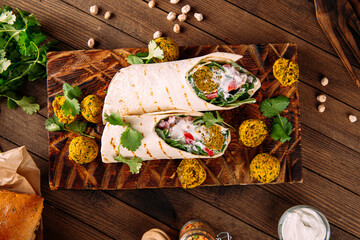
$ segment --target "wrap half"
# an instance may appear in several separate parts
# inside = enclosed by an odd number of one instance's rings
[[[120,69],[113,78],[109,86],[104,104],[103,115],[119,112],[121,116],[130,115],[139,115],[152,112],[169,111],[189,112],[200,111],[225,110],[237,107],[245,103],[254,103],[255,99],[250,98],[261,86],[259,79],[243,68],[238,65],[229,65],[233,64],[243,56],[240,55],[220,52],[216,52],[203,56],[184,60],[152,64],[138,64]],[[201,79],[201,81],[193,81],[192,76],[201,76],[203,68],[211,69],[210,73],[214,80],[210,90],[201,92],[199,88],[203,89],[204,81],[207,88],[208,83],[207,79]],[[217,99],[220,95],[227,99],[221,102]],[[218,82],[222,75],[226,81]],[[226,93],[217,91],[222,87]],[[200,67],[203,67],[197,73],[196,70]],[[236,82],[231,80],[236,78]],[[233,95],[227,92],[234,93]]]
[[[165,159],[202,158],[215,158],[222,155],[230,142],[230,133],[228,128],[216,124],[209,128],[205,127],[202,120],[203,113],[193,112],[188,114],[180,113],[168,113],[148,114],[133,116],[127,116],[123,117],[123,121],[130,124],[132,128],[142,133],[144,138],[142,139],[141,146],[134,152],[128,150],[120,146],[120,154],[126,158],[140,157],[144,160]],[[126,127],[107,123],[102,136],[101,151],[102,161],[106,163],[117,163],[113,158],[118,155],[118,147],[120,143],[121,134],[125,131]]]

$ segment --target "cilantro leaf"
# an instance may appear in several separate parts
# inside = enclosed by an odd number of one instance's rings
[[[1,58],[0,61],[0,74],[6,71],[11,64],[11,60],[9,60],[6,58]]]
[[[35,113],[40,109],[40,105],[36,103],[35,104],[35,99],[36,98],[32,97],[23,96],[22,99],[19,100],[11,99],[12,100],[26,112],[24,113],[31,114]]]
[[[128,126],[129,126],[129,124],[125,124],[122,119],[119,113],[111,113],[109,117],[109,115],[105,113],[105,115],[104,113],[105,119],[108,123],[109,121],[109,124],[113,125]]]
[[[120,144],[118,148],[119,155],[115,157],[114,158],[115,161],[120,162],[121,162],[128,165],[130,169],[130,172],[134,174],[138,174],[141,168],[142,164],[142,159],[138,157],[135,157],[131,159],[127,159],[123,157],[120,153]]]
[[[126,59],[128,63],[133,65],[134,64],[144,64],[144,62],[140,57],[133,55],[129,55]]]
[[[85,122],[75,121],[71,123],[66,125],[66,128],[71,131],[78,133],[84,133],[86,130],[87,126],[87,122]]]
[[[209,128],[215,124],[218,123],[223,123],[223,119],[217,111],[216,114],[216,119],[214,116],[211,112],[206,112],[205,114],[204,112],[203,118],[202,118],[204,122],[206,127]]]
[[[164,58],[164,53],[162,49],[158,46],[154,40],[151,40],[148,45],[149,53],[147,57],[143,57],[143,59],[151,59],[155,57],[155,58],[162,59]]]
[[[60,122],[59,121],[56,116],[55,114],[53,117],[46,120],[45,125],[46,130],[50,131],[51,132],[59,131],[61,130],[65,130],[65,124]]]
[[[275,98],[271,98],[263,101],[260,106],[260,109],[262,113],[265,117],[273,117],[279,114],[284,110],[286,109],[289,104],[289,98],[286,97],[281,95]]]
[[[125,131],[121,134],[121,137],[120,142],[123,147],[131,151],[135,151],[139,148],[141,144],[141,140],[143,139],[143,135],[141,133],[134,129],[128,126]]]
[[[275,140],[280,140],[282,143],[286,141],[290,141],[291,137],[289,136],[292,131],[292,126],[290,122],[289,123],[286,117],[279,116],[274,119],[272,129],[270,133],[270,136]]]
[[[11,25],[13,25],[16,20],[16,16],[14,15],[12,11],[5,11],[0,14],[0,23],[5,23]]]
[[[73,87],[70,85],[66,83],[65,84],[64,82],[63,87],[64,96],[68,97],[70,99],[81,97],[82,93],[79,87],[75,86]]]
[[[75,116],[79,114],[80,112],[80,106],[79,102],[75,99],[71,99],[66,96],[65,97],[65,101],[63,105],[61,107],[64,116],[71,116],[69,115]]]

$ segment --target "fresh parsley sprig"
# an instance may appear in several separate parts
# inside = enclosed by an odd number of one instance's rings
[[[129,64],[142,64],[153,63],[153,58],[163,59],[164,57],[164,53],[162,49],[156,44],[154,40],[151,40],[148,45],[148,53],[140,52],[139,52],[134,55],[129,55],[126,59]]]
[[[203,116],[198,118],[194,119],[194,122],[196,122],[200,121],[204,123],[207,128],[209,128],[213,126],[214,124],[218,124],[226,126],[235,129],[230,124],[226,123],[219,113],[220,112],[216,111],[216,117],[210,112],[205,112]]]
[[[82,93],[80,89],[76,86],[72,87],[72,86],[66,83],[63,84],[63,89],[65,100],[64,104],[61,107],[62,112],[63,110],[63,115],[66,116],[66,117],[71,115],[74,116],[78,115],[80,112],[80,105],[77,99],[75,98],[81,97]]]
[[[27,12],[17,9],[18,13],[14,15],[12,8],[4,5],[0,9],[0,97],[7,98],[8,107],[12,109],[20,106],[26,113],[31,114],[35,113],[40,109],[39,105],[35,103],[35,98],[24,96],[19,96],[16,92],[26,80],[33,81],[46,76],[46,55],[47,51],[55,42],[44,43],[46,36],[41,32],[39,23],[34,15]]]
[[[94,137],[84,133],[86,131],[87,127],[87,122],[83,122],[77,121],[77,120],[69,124],[65,124],[59,121],[55,114],[53,117],[47,119],[45,123],[45,129],[51,132],[62,131],[66,131],[82,135],[87,137],[94,138]]]
[[[114,160],[120,162],[124,163],[128,165],[131,173],[135,173],[135,174],[139,173],[142,163],[143,160],[139,157],[135,157],[130,159],[128,159],[122,156],[120,152],[120,145],[127,149],[133,151],[135,151],[140,147],[141,143],[142,138],[143,140],[143,135],[135,129],[131,128],[130,124],[125,123],[122,119],[119,113],[112,113],[109,115],[105,113],[105,120],[110,123],[109,124],[113,125],[117,125],[126,127],[126,129],[121,135],[120,139],[120,143],[118,147],[118,156],[114,157]]]
[[[114,157],[114,160],[118,162],[121,162],[128,165],[130,169],[130,172],[134,174],[138,174],[142,165],[142,161],[143,161],[140,157],[136,157],[129,159],[128,159],[124,157],[120,154],[120,144],[118,147],[118,156]]]
[[[131,151],[135,151],[139,148],[141,144],[141,140],[143,139],[143,135],[139,132],[131,127],[130,124],[124,123],[119,113],[112,113],[109,115],[105,113],[105,120],[110,123],[108,124],[114,125],[125,126],[126,130],[121,134],[120,143],[123,147]]]
[[[261,103],[260,108],[261,111],[264,116],[270,118],[276,116],[272,123],[272,129],[270,133],[270,136],[275,140],[279,140],[283,143],[290,140],[291,139],[290,134],[292,131],[292,126],[290,122],[288,121],[286,117],[284,117],[280,116],[280,113],[286,109],[288,107],[289,103],[289,98],[288,98],[284,96],[278,96],[278,97],[265,100]]]

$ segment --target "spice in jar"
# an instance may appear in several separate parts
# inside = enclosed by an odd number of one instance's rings
[[[210,226],[206,223],[202,221],[198,220],[191,220],[183,226],[180,232],[180,240],[215,240],[215,235],[213,231]]]

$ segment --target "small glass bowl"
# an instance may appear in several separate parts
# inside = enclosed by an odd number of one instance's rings
[[[324,240],[329,240],[331,232],[329,223],[327,219],[320,211],[313,207],[306,205],[298,205],[294,206],[285,211],[281,217],[278,224],[278,235],[280,240],[284,240],[282,234],[282,228],[284,221],[289,213],[293,212],[295,210],[303,208],[307,208],[310,209],[314,211],[319,215],[323,222],[325,226],[326,234]]]

